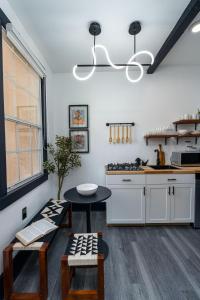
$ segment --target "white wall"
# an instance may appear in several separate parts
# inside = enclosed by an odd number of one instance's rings
[[[134,161],[138,156],[145,160],[149,159],[151,163],[155,163],[156,156],[153,150],[157,147],[158,141],[150,142],[150,146],[147,147],[143,137],[144,133],[152,129],[169,125],[183,114],[196,112],[199,105],[199,91],[200,67],[176,67],[171,66],[161,68],[153,75],[145,75],[144,79],[136,84],[131,84],[126,80],[124,72],[98,72],[89,80],[85,82],[76,81],[71,74],[58,74],[54,75],[55,94],[54,99],[54,127],[55,133],[64,135],[68,134],[68,104],[89,104],[90,134],[90,154],[82,154],[82,168],[75,170],[66,180],[64,190],[69,186],[73,186],[87,181],[101,184],[105,184],[104,165],[110,162],[123,162]],[[108,128],[105,126],[106,122],[133,122],[137,123],[133,130],[133,136],[134,142],[130,145],[110,145],[108,142]],[[170,141],[168,146],[164,146],[168,161],[172,150],[183,148],[183,146],[177,146],[175,141]]]
[[[0,212],[0,275],[2,272],[2,252],[6,245],[7,246],[12,239],[17,231],[24,226],[46,201],[53,195],[52,186],[49,181],[48,181],[43,184],[34,190],[5,209]],[[49,103],[51,102],[53,90],[52,77],[51,71],[46,63],[44,59],[31,39],[26,32],[23,26],[20,22],[12,9],[6,0],[0,0],[0,7],[11,21],[27,43],[32,50],[37,56],[40,60],[45,66],[47,71],[47,108]],[[53,131],[53,127],[52,116],[53,111],[47,110],[48,114],[47,117],[48,121],[48,131],[51,132]],[[27,206],[28,218],[22,222],[22,208]]]
[[[47,102],[49,141],[53,140],[56,134],[68,135],[68,104],[89,104],[90,130],[90,153],[82,156],[82,167],[73,171],[65,183],[63,190],[80,183],[88,181],[105,184],[104,165],[110,162],[115,162],[134,161],[139,156],[144,159],[149,159],[153,164],[155,161],[155,155],[153,151],[157,145],[157,142],[146,147],[143,137],[144,133],[150,129],[169,125],[172,121],[177,119],[181,114],[189,112],[194,113],[199,105],[199,87],[200,69],[196,67],[167,67],[161,68],[153,75],[146,75],[144,79],[138,84],[131,84],[126,80],[123,72],[98,72],[88,82],[80,82],[75,80],[71,74],[52,74],[49,68],[41,54],[29,36],[6,0],[0,0],[0,6],[47,69]],[[0,212],[0,254],[4,248],[12,239],[17,230],[24,226],[42,205],[54,194],[55,189],[49,180],[12,205]],[[105,125],[106,122],[133,122],[137,123],[133,131],[134,137],[134,141],[132,145],[108,145],[108,129]],[[182,146],[176,146],[174,142],[170,142],[169,145],[164,147],[168,159],[170,154],[173,149],[177,149]],[[24,224],[21,220],[21,210],[25,205],[28,209],[28,217]],[[2,255],[0,261],[0,274],[2,271]]]

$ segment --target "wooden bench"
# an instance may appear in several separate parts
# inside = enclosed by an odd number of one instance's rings
[[[31,245],[25,247],[16,239],[7,247],[3,250],[4,272],[4,300],[46,300],[48,295],[48,285],[47,262],[47,252],[57,232],[57,230],[50,233]],[[22,293],[13,291],[13,251],[39,251],[39,273],[40,279],[39,290],[34,293]],[[59,228],[68,227],[68,228],[72,226],[72,216],[71,203],[64,201],[66,202],[59,203],[63,208],[61,213],[55,216],[51,216],[50,218]],[[42,216],[41,212],[43,212],[45,208],[51,209],[52,205],[55,205],[52,198],[37,214],[29,223],[27,226],[34,222],[44,218],[44,213]],[[68,220],[68,224],[63,223],[65,216]]]

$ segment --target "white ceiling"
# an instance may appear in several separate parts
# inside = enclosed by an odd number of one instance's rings
[[[128,34],[129,24],[135,20],[140,20],[142,24],[142,31],[137,38],[137,50],[150,50],[155,56],[190,0],[97,0],[34,0],[30,1],[24,0],[8,0],[28,32],[40,49],[54,72],[71,72],[72,68],[74,64],[86,64],[92,62],[91,55],[91,46],[93,42],[92,36],[88,32],[88,26],[91,21],[99,21],[103,29],[101,35],[97,37],[97,43],[101,43],[108,48],[112,61],[116,63],[126,63],[130,57],[133,51],[133,37]],[[169,54],[163,63],[168,64],[200,64],[200,34],[193,35],[188,29]],[[104,56],[99,50],[97,57],[98,63],[106,63]]]

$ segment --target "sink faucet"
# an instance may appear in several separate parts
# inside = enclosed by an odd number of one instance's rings
[[[156,149],[153,151],[157,153],[157,158],[156,163],[159,167],[160,164],[159,151],[160,150]]]

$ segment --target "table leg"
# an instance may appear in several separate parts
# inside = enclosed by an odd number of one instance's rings
[[[12,259],[13,251],[13,245],[11,244],[5,249],[3,253],[4,261],[4,298],[5,300],[9,300],[13,291],[13,257]]]
[[[47,300],[48,294],[48,279],[47,262],[47,257],[48,243],[44,243],[40,249],[39,252],[39,259],[40,277],[40,294],[41,300]]]
[[[91,204],[89,204],[88,206],[87,204],[86,210],[87,224],[87,233],[91,233],[91,219],[90,215],[91,209]]]

